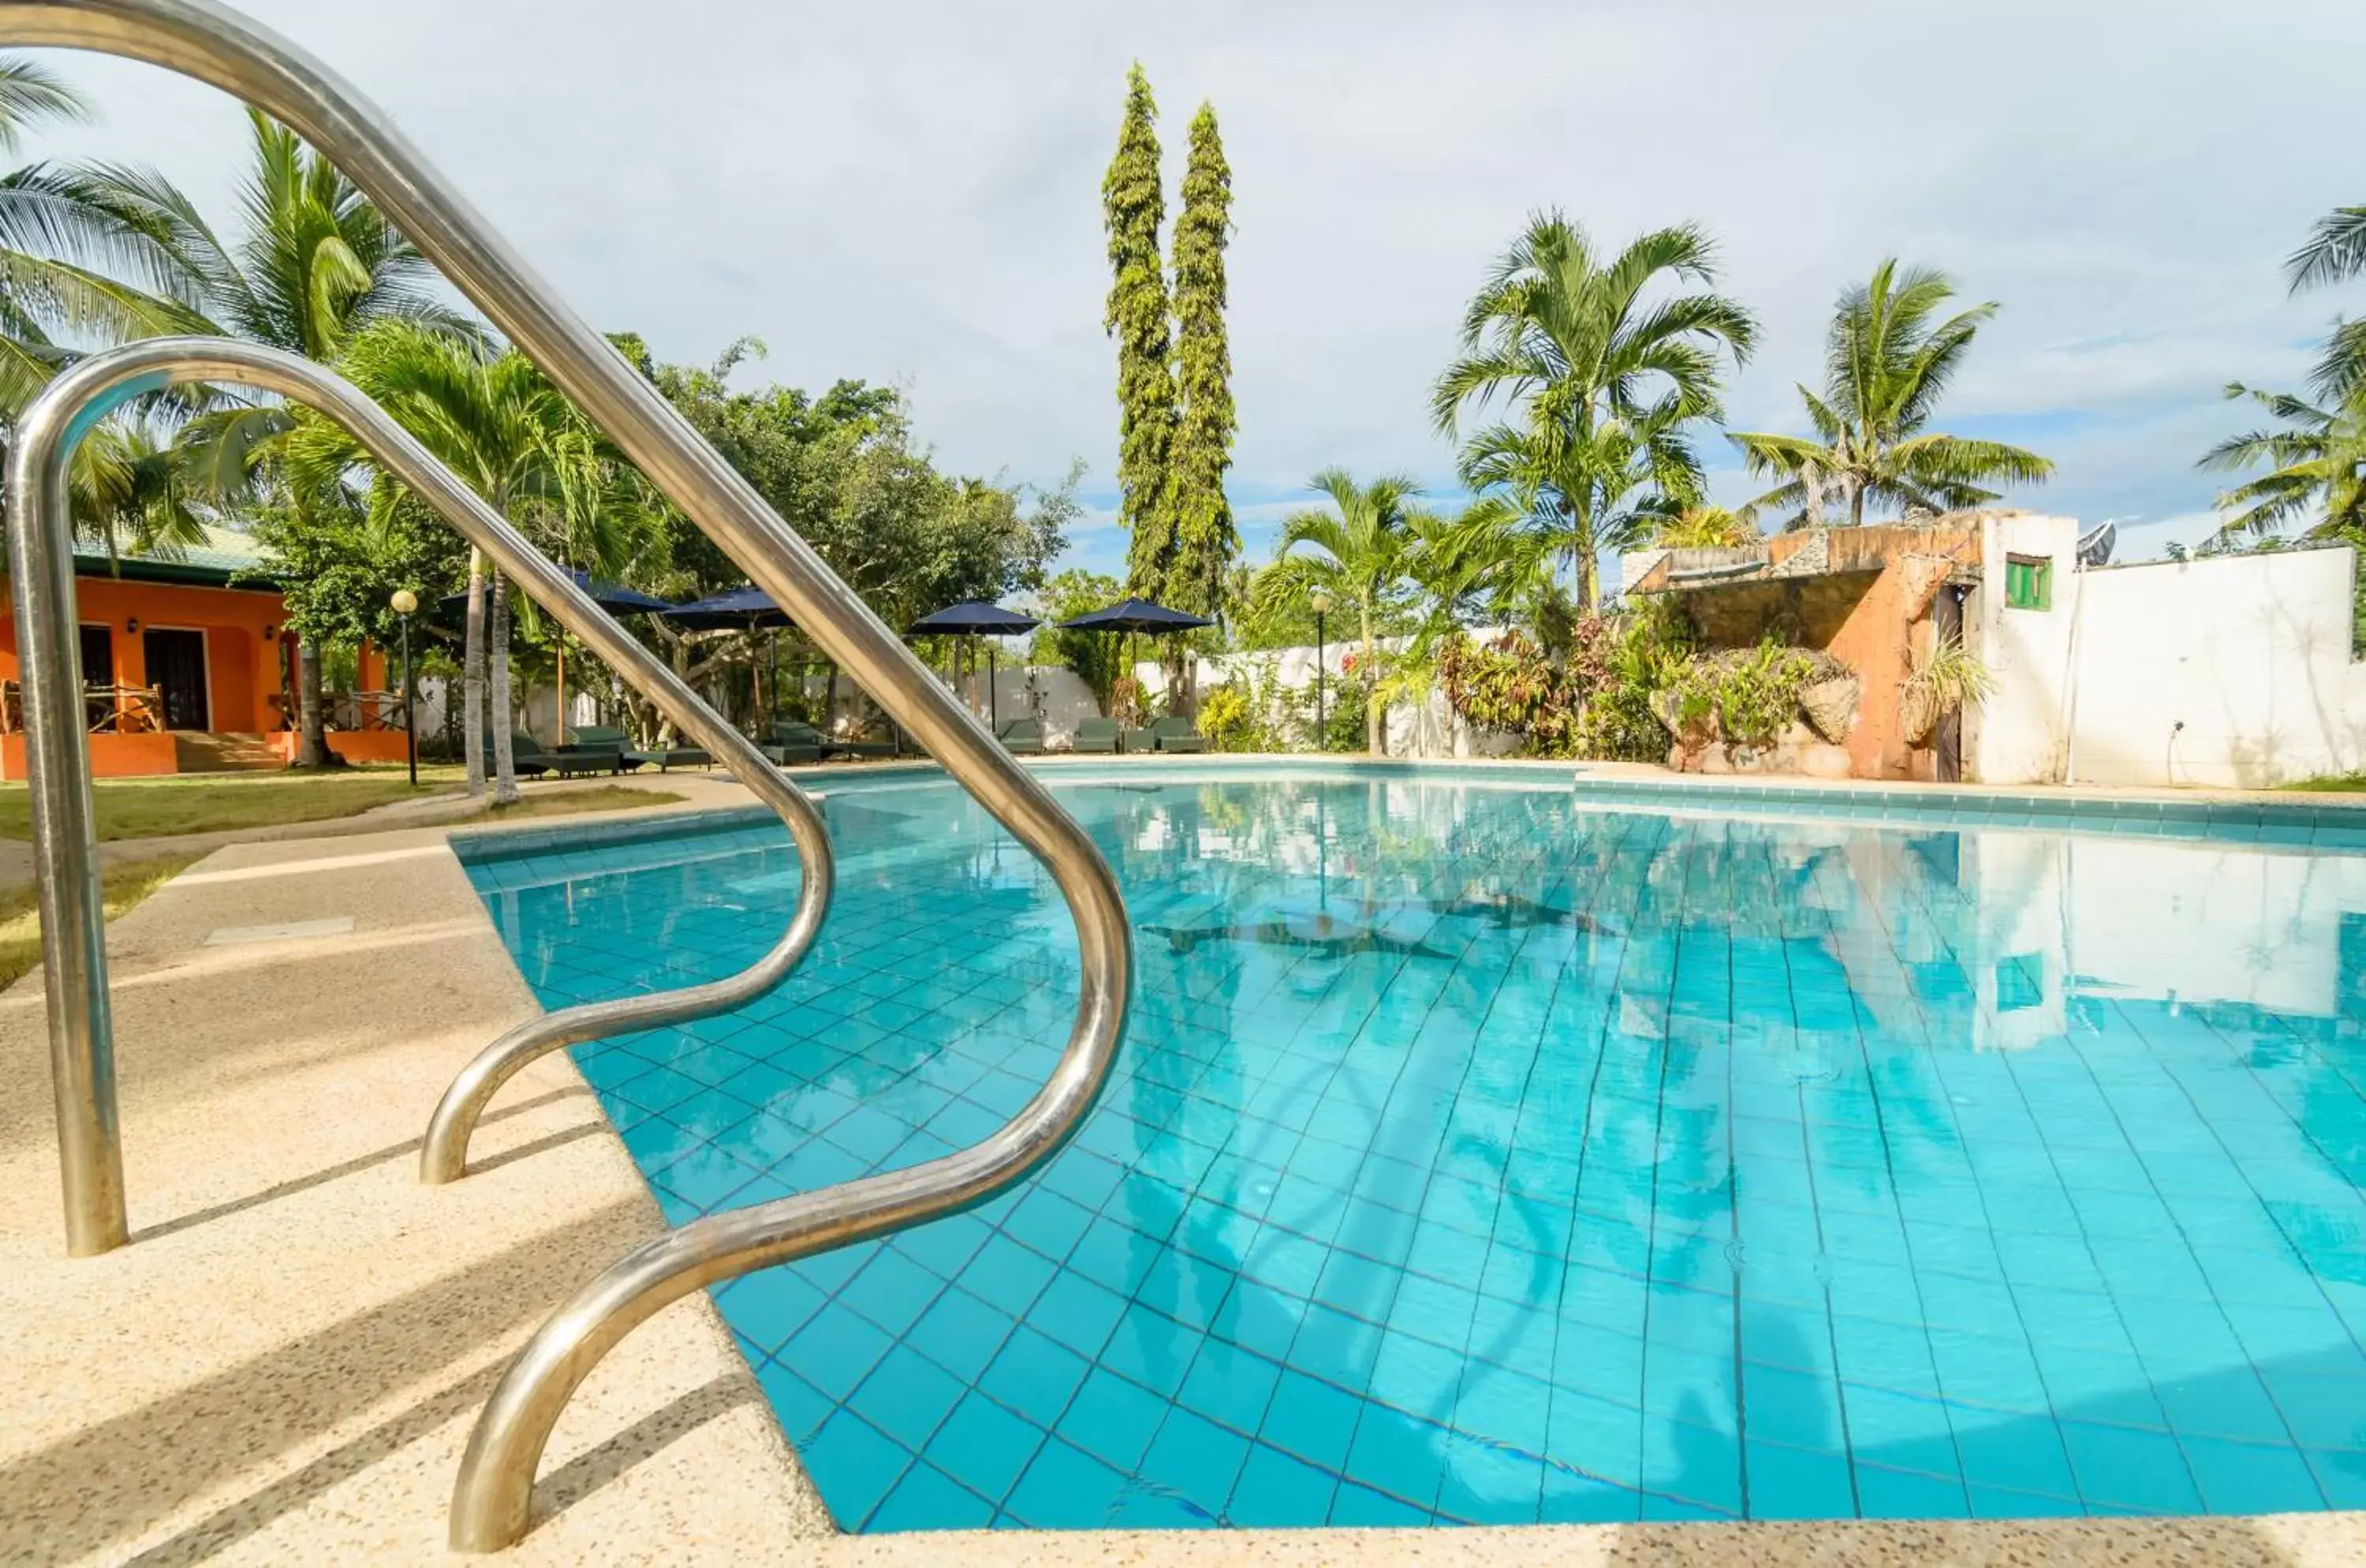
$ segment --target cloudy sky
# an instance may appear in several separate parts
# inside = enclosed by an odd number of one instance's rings
[[[1425,389],[1452,351],[1459,306],[1531,209],[1560,206],[1610,243],[1671,220],[1698,220],[1721,242],[1725,288],[1760,314],[1763,344],[1729,396],[1736,428],[1798,428],[1794,381],[1814,376],[1831,298],[1887,254],[1944,267],[1970,299],[2002,302],[1945,411],[1948,429],[2019,440],[2055,457],[2059,478],[2022,500],[2124,528],[2124,558],[2206,533],[2215,484],[2191,460],[2244,419],[2218,397],[2229,378],[2294,387],[2337,309],[2366,310],[2366,288],[2287,299],[2279,265],[2320,212],[2366,197],[2356,141],[2355,62],[2366,56],[2366,7],[2353,1],[1991,0],[1977,6],[1844,0],[1396,4],[1390,0],[1152,6],[1095,0],[852,6],[755,0],[245,0],[373,96],[597,325],[641,331],[663,357],[703,361],[745,333],[771,345],[754,375],[809,386],[848,376],[902,385],[942,464],[1047,484],[1082,457],[1092,512],[1071,553],[1096,567],[1122,559],[1112,513],[1115,421],[1098,197],[1130,61],[1142,60],[1160,97],[1172,192],[1189,115],[1203,98],[1217,105],[1236,183],[1231,323],[1242,428],[1232,490],[1256,558],[1317,467],[1405,471],[1449,490],[1450,451],[1427,427]],[[42,137],[30,152],[153,163],[219,211],[239,167],[244,127],[228,99],[149,68],[69,55],[59,63],[100,103],[99,126]],[[1747,500],[1751,482],[1720,454],[1719,500]]]

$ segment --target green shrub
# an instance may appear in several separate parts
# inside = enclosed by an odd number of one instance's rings
[[[1215,750],[1222,751],[1245,750],[1253,728],[1249,699],[1236,683],[1229,682],[1202,696],[1196,728]]]

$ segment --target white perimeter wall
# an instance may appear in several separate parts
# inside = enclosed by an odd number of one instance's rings
[[[2355,551],[2342,547],[2146,564],[2081,572],[2071,769],[2078,782],[2255,788],[2366,769],[2366,668],[2350,658]]]
[[[1965,727],[1964,753],[1971,777],[1991,784],[2059,782],[2067,752],[2069,698],[2079,575],[2076,570],[2077,521],[2029,513],[1984,517],[1981,523],[1980,584],[1965,602],[1965,645],[1986,665],[1996,684],[1990,699],[1969,714]],[[2053,564],[2052,608],[2045,610],[2011,608],[2005,604],[2009,557],[2049,559]]]

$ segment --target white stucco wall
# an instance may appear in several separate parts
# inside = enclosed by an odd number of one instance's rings
[[[1968,776],[1989,784],[2059,782],[2068,748],[2070,678],[2081,574],[2075,569],[2079,524],[2074,519],[2033,513],[2009,513],[1981,518],[1980,585],[1966,599],[1964,632],[1966,648],[1986,665],[1996,684],[1991,698],[1966,716],[1963,750]],[[2008,557],[2050,559],[2053,564],[2052,608],[2045,610],[2011,608],[2006,602]]]
[[[2311,776],[2366,770],[2366,667],[2350,659],[2355,552],[2344,547],[2101,569],[2082,574],[2071,767],[2078,783],[2266,787]]]

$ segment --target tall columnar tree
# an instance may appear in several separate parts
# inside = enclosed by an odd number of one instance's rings
[[[1109,260],[1114,276],[1105,315],[1105,330],[1118,341],[1121,522],[1130,531],[1129,585],[1134,592],[1155,599],[1166,595],[1175,550],[1175,517],[1169,468],[1177,416],[1169,304],[1159,238],[1165,214],[1155,103],[1149,84],[1138,62],[1129,73],[1127,98],[1117,149],[1102,186]]]
[[[1174,305],[1177,325],[1177,389],[1180,405],[1170,465],[1174,500],[1174,554],[1166,586],[1172,604],[1211,616],[1222,609],[1227,570],[1240,549],[1239,534],[1223,488],[1238,422],[1230,388],[1231,364],[1224,314],[1228,296],[1224,255],[1230,228],[1231,178],[1212,106],[1203,103],[1189,128],[1189,152],[1173,244]]]

